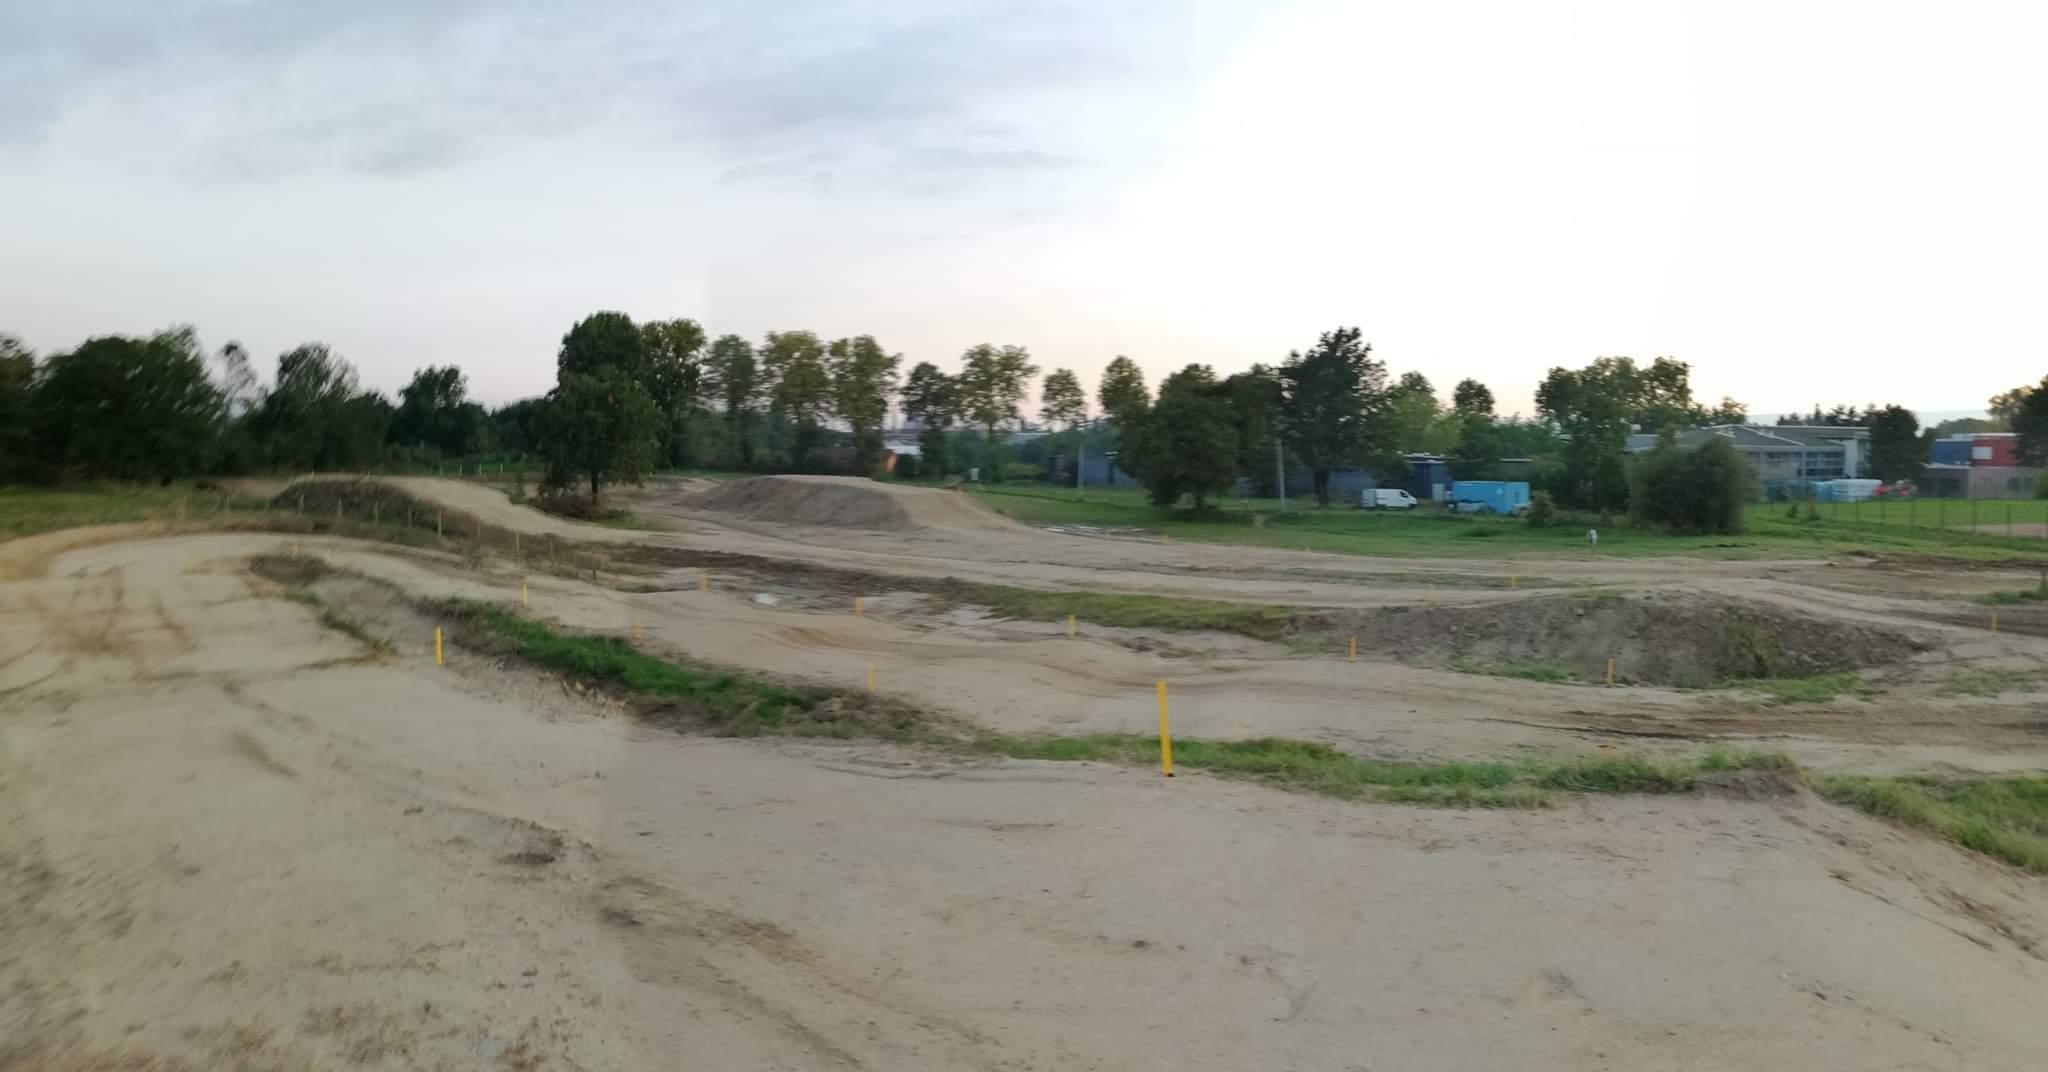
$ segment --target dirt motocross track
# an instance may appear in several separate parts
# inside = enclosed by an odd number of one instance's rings
[[[1186,773],[1177,779],[1099,765],[967,760],[878,745],[727,741],[675,736],[630,719],[611,700],[456,646],[434,667],[430,620],[379,585],[340,580],[319,589],[394,645],[384,656],[333,630],[247,566],[289,536],[77,531],[0,544],[1,1068],[874,1069],[2036,1068],[2048,1047],[2048,905],[2042,880],[1805,796],[1580,799],[1548,812],[1467,812],[1339,803]],[[2041,638],[1950,622],[1954,593],[2011,584],[2003,576],[1865,564],[1390,561],[1056,534],[981,515],[969,499],[854,504],[894,528],[761,521],[760,513],[822,509],[802,497],[868,493],[814,481],[749,492],[748,514],[709,510],[700,492],[651,490],[636,506],[677,531],[633,532],[561,523],[472,484],[397,481],[462,524],[610,551],[599,581],[358,541],[306,538],[304,552],[417,597],[464,595],[516,603],[524,579],[537,615],[711,661],[852,686],[873,663],[882,692],[1001,730],[1145,729],[1154,679],[1170,681],[1177,731],[1202,736],[1282,734],[1408,759],[1758,742],[1834,769],[2041,768],[2040,694],[1957,699],[1936,688],[1955,667],[2030,667],[2048,655]],[[1478,613],[1570,598],[1595,582],[1655,600],[1706,597],[1856,635],[1902,638],[1873,675],[1895,680],[1879,700],[1769,708],[1740,693],[1546,685],[1373,657],[1354,664],[1315,643],[1120,629],[1001,620],[907,582],[952,577],[1029,587],[1254,599],[1349,615]]]

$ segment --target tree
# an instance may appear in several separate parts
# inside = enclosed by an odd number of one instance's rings
[[[1324,333],[1308,353],[1292,352],[1279,373],[1284,388],[1280,423],[1286,444],[1312,472],[1314,490],[1319,506],[1329,506],[1329,474],[1336,469],[1357,465],[1384,445],[1383,419],[1387,406],[1386,373],[1384,363],[1371,359],[1371,346],[1363,342],[1360,330],[1352,326]]]
[[[498,449],[519,457],[538,454],[545,431],[544,425],[545,397],[538,397],[515,401],[490,412],[488,419],[491,435]]]
[[[295,470],[331,470],[361,468],[381,455],[394,414],[388,402],[373,392],[359,391],[356,373],[351,364],[321,343],[306,343],[279,356],[275,384],[250,415],[248,424],[256,453],[272,468]]]
[[[2035,389],[2025,385],[2020,386],[1994,395],[1988,400],[1987,406],[1990,417],[2003,430],[2017,430],[2012,426],[2025,405],[2027,398]]]
[[[2029,390],[2025,389],[2018,407],[2010,411],[2007,419],[2010,430],[2016,433],[2016,449],[2021,464],[2032,466],[2048,465],[2048,377],[2044,377],[2039,385]]]
[[[1039,373],[1025,348],[1016,346],[997,347],[984,343],[971,348],[963,354],[962,369],[957,378],[959,399],[963,415],[971,419],[983,429],[993,461],[996,456],[996,428],[1005,422],[1019,419],[1018,406],[1027,395],[1030,381]]]
[[[1389,390],[1387,408],[1388,444],[1400,452],[1434,452],[1435,438],[1432,434],[1439,415],[1439,407],[1430,381],[1421,373],[1412,371],[1403,374]]]
[[[920,362],[909,374],[902,392],[902,403],[906,418],[918,423],[921,428],[919,439],[922,476],[933,479],[946,477],[954,470],[951,434],[948,430],[958,415],[958,383],[930,362]]]
[[[1927,458],[1929,443],[1921,436],[1916,415],[1901,406],[1887,405],[1870,416],[1870,460],[1873,471],[1878,479],[1888,482],[1913,479],[1919,476]]]
[[[418,369],[412,380],[400,393],[400,402],[393,417],[390,432],[392,441],[405,446],[430,447],[449,457],[459,457],[471,451],[482,433],[485,418],[481,407],[467,401],[466,379],[458,366],[449,366]]]
[[[1280,435],[1280,422],[1284,391],[1278,375],[1270,366],[1255,362],[1248,370],[1231,376],[1218,385],[1218,394],[1228,406],[1234,433],[1237,475],[1249,478],[1266,494],[1276,494],[1275,447]]]
[[[22,480],[33,473],[35,459],[32,396],[36,367],[34,354],[13,335],[0,335],[0,481]]]
[[[761,387],[758,364],[752,345],[740,336],[728,334],[720,337],[712,344],[706,370],[712,383],[706,389],[713,389],[724,404],[730,434],[739,464],[746,468],[753,464],[752,424],[755,408],[760,401]]]
[[[1158,399],[1142,416],[1135,417],[1139,432],[1132,444],[1120,453],[1119,463],[1146,486],[1151,501],[1159,505],[1171,505],[1185,495],[1192,495],[1197,512],[1206,509],[1208,496],[1228,490],[1238,473],[1238,459],[1231,407],[1209,366],[1192,364],[1163,380]]]
[[[1639,374],[1632,360],[1625,358],[1598,358],[1580,371],[1553,367],[1535,395],[1539,412],[1557,425],[1565,439],[1561,477],[1553,493],[1568,506],[1604,511],[1623,509],[1628,497],[1628,473],[1623,460],[1632,424],[1645,405]]]
[[[880,465],[882,450],[881,430],[887,418],[890,397],[895,393],[901,356],[888,354],[872,336],[863,335],[852,339],[836,340],[829,348],[834,407],[851,429],[856,462],[862,470],[871,472]]]
[[[1635,524],[1660,526],[1672,532],[1686,534],[1736,534],[1742,532],[1745,506],[1755,497],[1756,473],[1748,460],[1725,438],[1710,435],[1698,448],[1681,449],[1667,433],[1653,450],[1637,456],[1631,466],[1630,516]]]
[[[90,478],[169,480],[206,471],[214,460],[223,414],[222,396],[207,374],[207,364],[191,328],[178,328],[144,339],[110,336],[91,339],[72,351],[51,356],[36,377],[31,397],[36,420],[39,457],[56,472]],[[16,377],[20,376],[19,352],[10,361]]]
[[[832,383],[825,363],[826,346],[810,331],[768,332],[759,354],[764,381],[769,384],[770,414],[777,422],[794,428],[788,459],[792,467],[801,470],[812,462],[811,454],[818,445],[823,421],[831,409]]]
[[[696,321],[685,318],[651,321],[641,325],[643,364],[641,381],[659,415],[657,457],[668,466],[688,465],[690,420],[697,409],[703,376],[703,356],[706,334]]]
[[[1143,412],[1150,405],[1151,397],[1141,369],[1130,358],[1119,355],[1105,366],[1098,388],[1097,398],[1100,410],[1106,418],[1115,424],[1125,412]]]
[[[637,382],[645,382],[645,340],[640,330],[629,316],[622,312],[606,311],[593,314],[577,322],[563,338],[558,353],[558,373],[594,374],[604,369],[618,369]]]
[[[1738,425],[1748,423],[1747,406],[1725,395],[1717,406],[1712,408],[1700,408],[1693,422],[1700,426]]]
[[[1481,415],[1491,419],[1494,415],[1495,401],[1492,391],[1479,381],[1469,378],[1459,381],[1454,390],[1453,411],[1462,416]]]
[[[1070,431],[1077,430],[1088,417],[1088,400],[1077,376],[1069,369],[1058,369],[1046,376],[1041,393],[1041,417],[1050,425],[1063,426]]]
[[[223,346],[217,357],[220,366],[219,387],[227,415],[231,418],[240,418],[257,406],[261,396],[257,377],[246,349],[237,341],[231,340]]]
[[[547,482],[550,487],[567,488],[580,481],[589,483],[592,507],[598,506],[605,484],[637,483],[655,459],[660,416],[642,385],[624,368],[600,366],[597,372],[562,371],[543,411],[541,447],[547,466]]]

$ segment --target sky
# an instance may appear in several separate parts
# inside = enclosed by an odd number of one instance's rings
[[[1697,396],[1740,398],[1758,415],[1839,402],[1899,402],[1926,413],[1980,412],[1988,395],[2048,374],[2048,156],[2047,4],[2027,2],[1374,2],[725,0],[0,0],[0,328],[48,354],[92,336],[194,324],[209,345],[240,339],[267,373],[276,353],[324,340],[388,392],[425,364],[459,363],[477,398],[495,404],[548,390],[561,333],[593,310],[696,319],[715,335],[806,328],[828,338],[872,333],[891,351],[949,368],[976,342],[1026,345],[1042,369],[1074,368],[1091,388],[1103,363],[1126,353],[1156,379],[1193,361],[1227,374],[1313,345],[1320,331],[1357,324],[1395,374],[1421,370],[1444,396],[1465,376],[1490,384],[1506,411],[1525,411],[1546,369],[1612,354],[1688,360]]]

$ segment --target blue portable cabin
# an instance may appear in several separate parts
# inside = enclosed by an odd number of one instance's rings
[[[1454,502],[1478,502],[1488,513],[1509,514],[1519,507],[1528,504],[1530,497],[1530,486],[1527,482],[1513,481],[1456,481],[1451,484],[1450,499]]]

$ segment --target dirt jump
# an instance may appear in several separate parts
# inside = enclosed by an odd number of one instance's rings
[[[0,1071],[674,1068],[848,1069],[1844,1068],[2037,1069],[2048,1043],[2048,880],[1766,779],[1672,797],[1574,797],[1554,809],[1482,811],[1350,802],[1206,775],[921,750],[877,741],[711,739],[652,726],[616,696],[459,642],[435,657],[441,600],[478,600],[663,655],[883,695],[989,731],[1071,734],[1155,726],[1154,683],[1170,684],[1176,731],[1194,737],[1297,736],[1377,759],[1453,759],[1762,747],[1842,771],[2014,770],[2048,767],[2039,692],[1955,695],[1958,674],[2026,682],[2048,655],[2022,610],[1994,635],[1955,592],[1988,583],[1980,573],[1891,574],[1864,564],[1400,561],[1061,535],[1014,523],[956,492],[799,477],[639,492],[632,505],[674,531],[632,531],[561,521],[476,484],[411,477],[331,491],[347,509],[411,510],[416,542],[248,531],[76,530],[0,544]],[[1295,607],[1300,622],[1273,636],[1031,620],[973,602],[971,584],[1255,601]],[[1739,689],[1682,689],[1733,669],[1859,675],[1885,693],[1786,707]],[[1542,658],[1579,678],[1541,682],[1469,670]],[[252,564],[292,554],[322,564],[296,587]],[[1625,652],[1624,687],[1603,688],[1592,673],[1604,648]]]

